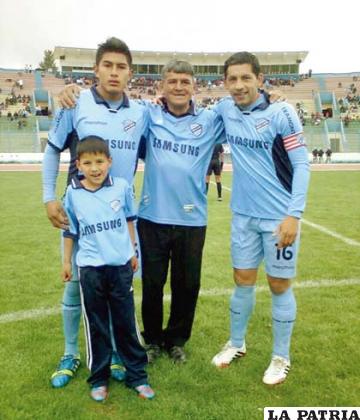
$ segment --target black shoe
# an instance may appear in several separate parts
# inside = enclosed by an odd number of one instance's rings
[[[169,356],[174,362],[175,363],[185,363],[187,359],[186,360],[186,355],[184,351],[184,348],[179,346],[172,346],[168,351]]]
[[[159,345],[155,344],[150,344],[146,346],[146,350],[148,359],[148,363],[153,363],[156,359],[160,357],[161,353],[161,348]]]

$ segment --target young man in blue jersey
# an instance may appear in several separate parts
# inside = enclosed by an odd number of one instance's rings
[[[215,143],[221,142],[223,133],[221,120],[211,111],[203,109],[197,111],[192,100],[194,92],[194,75],[192,66],[184,61],[174,60],[164,66],[162,73],[162,88],[164,100],[164,108],[149,105],[149,128],[146,144],[145,169],[143,189],[139,206],[138,228],[142,257],[142,284],[143,288],[142,313],[145,341],[148,346],[149,361],[156,359],[164,348],[175,363],[182,363],[186,361],[184,345],[190,338],[199,290],[203,247],[205,238],[207,219],[207,206],[205,177]],[[171,302],[169,321],[163,330],[163,291],[170,265]]]
[[[68,175],[68,183],[78,171],[75,164],[75,152],[77,143],[86,136],[97,135],[108,141],[113,163],[110,171],[113,176],[119,176],[125,178],[132,185],[137,159],[138,148],[141,136],[145,132],[147,124],[147,112],[144,106],[129,100],[124,92],[128,81],[131,76],[132,57],[128,47],[124,42],[115,38],[110,38],[104,43],[99,45],[96,55],[95,73],[98,79],[98,83],[90,89],[81,91],[75,109],[60,109],[55,116],[49,135],[48,144],[45,151],[43,166],[43,200],[45,204],[48,217],[53,226],[59,228],[67,228],[68,221],[61,204],[56,198],[55,188],[59,169],[60,153],[67,149],[70,151],[71,160]],[[65,342],[65,350],[58,366],[51,379],[52,385],[57,388],[67,385],[80,365],[80,360],[78,344],[78,335],[81,312],[81,306],[79,288],[79,282],[76,275],[77,271],[74,266],[72,280],[66,283],[64,291],[62,312],[63,318]],[[111,369],[113,377],[118,380],[124,380],[124,374],[114,346],[114,351]]]
[[[217,367],[227,367],[232,361],[246,354],[245,336],[248,322],[255,304],[255,286],[259,264],[264,260],[268,281],[272,295],[273,349],[271,362],[263,377],[263,383],[270,385],[281,383],[286,379],[290,366],[290,340],[296,316],[296,303],[290,280],[295,274],[300,232],[300,219],[304,209],[309,180],[309,167],[307,151],[304,140],[302,126],[294,109],[288,103],[278,103],[270,104],[265,94],[258,91],[263,81],[259,63],[255,56],[246,52],[233,54],[224,64],[225,84],[232,97],[223,100],[215,107],[215,111],[222,117],[225,127],[226,135],[231,150],[233,166],[233,182],[231,204],[233,214],[232,227],[232,257],[234,272],[235,287],[230,303],[231,332],[230,339],[212,361]]]
[[[137,270],[138,263],[134,250],[135,234],[133,222],[136,218],[133,203],[132,188],[124,178],[112,178],[108,173],[112,161],[107,143],[99,137],[89,136],[77,144],[76,166],[83,176],[73,177],[64,197],[64,206],[69,222],[69,230],[64,231],[63,281],[68,282],[73,276],[72,265],[74,242],[77,242],[76,264],[79,270],[88,353],[88,366],[91,372],[88,381],[91,386],[91,397],[97,401],[104,401],[108,395],[108,384],[111,371],[110,367],[113,349],[110,334],[110,315],[113,323],[113,334],[116,345],[126,368],[126,384],[137,392],[140,397],[151,400],[155,395],[148,383],[145,368],[147,361],[146,353],[140,342],[136,324],[132,282],[133,272]]]

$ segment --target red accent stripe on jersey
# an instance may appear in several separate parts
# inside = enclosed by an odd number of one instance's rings
[[[294,133],[289,135],[285,137],[283,137],[283,139],[284,141],[292,137],[295,137],[299,135],[299,134],[303,134],[303,132],[296,132],[298,133]]]
[[[284,138],[283,141],[284,147],[286,151],[289,151],[294,149],[305,145],[302,141],[302,143],[299,142],[299,137],[301,137],[302,133],[303,132],[300,132],[296,134],[292,134],[289,136]]]
[[[289,151],[300,147],[304,147],[306,145],[304,144],[296,144],[290,147],[285,147],[286,151]]]

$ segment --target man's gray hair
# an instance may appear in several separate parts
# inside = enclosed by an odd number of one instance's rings
[[[180,60],[171,60],[163,67],[162,72],[162,77],[164,78],[167,73],[171,72],[178,73],[182,73],[190,75],[194,78],[194,71],[193,67],[189,62]]]

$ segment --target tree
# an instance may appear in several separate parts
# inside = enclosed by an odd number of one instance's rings
[[[54,55],[52,51],[50,50],[45,50],[44,52],[44,56],[43,61],[39,63],[41,70],[47,71],[51,69],[54,73],[56,71],[56,67],[54,59]]]

